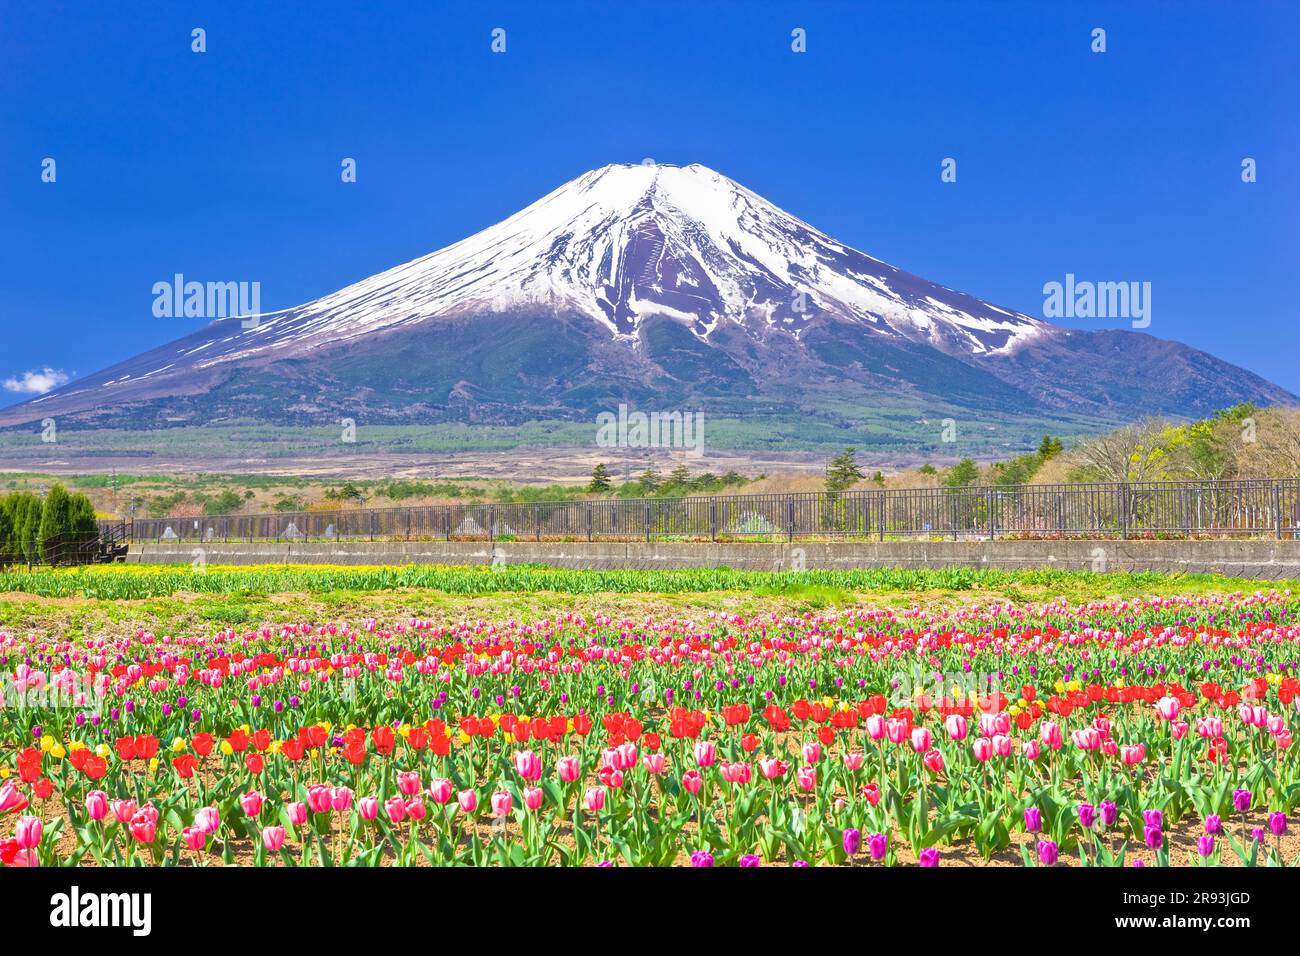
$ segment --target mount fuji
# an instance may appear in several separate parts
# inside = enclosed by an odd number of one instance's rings
[[[583,174],[483,232],[305,304],[244,321],[232,317],[0,413],[0,427],[9,428],[52,417],[90,427],[151,429],[252,419],[277,424],[326,424],[342,415],[375,424],[516,424],[538,420],[587,421],[620,403],[786,420],[832,417],[850,422],[866,410],[888,407],[921,413],[1088,420],[1111,424],[1150,415],[1200,416],[1239,401],[1294,404],[1297,397],[1244,370],[1186,346],[1129,330],[1068,330],[930,282],[844,245],[717,172],[701,166],[611,165]]]

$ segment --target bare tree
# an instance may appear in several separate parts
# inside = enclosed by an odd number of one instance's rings
[[[1087,440],[1069,454],[1083,477],[1090,480],[1110,482],[1132,482],[1156,480],[1166,476],[1169,460],[1167,449],[1170,423],[1157,418],[1149,418]]]
[[[1245,478],[1279,478],[1300,476],[1300,409],[1274,407],[1261,410],[1250,423],[1250,428],[1243,431],[1238,454],[1238,474]]]

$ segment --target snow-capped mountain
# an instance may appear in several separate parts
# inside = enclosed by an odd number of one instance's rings
[[[710,168],[645,165],[607,165],[570,181],[509,218],[468,238],[301,306],[258,316],[256,323],[228,319],[1,414],[0,427],[56,413],[103,425],[151,426],[212,421],[237,415],[301,422],[340,411],[384,421],[508,421],[582,417],[620,400],[654,397],[737,411],[746,402],[819,405],[826,395],[850,405],[904,398],[909,406],[1088,413],[1111,422],[1153,413],[1196,414],[1235,400],[1294,401],[1293,397],[1258,378],[1186,347],[1130,332],[1071,332],[911,275],[837,241]]]

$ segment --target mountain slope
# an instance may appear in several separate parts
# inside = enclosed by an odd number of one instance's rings
[[[1296,398],[1252,374],[1185,346],[1126,331],[1073,332],[987,303],[904,272],[836,241],[716,172],[697,166],[617,165],[585,173],[506,220],[474,236],[301,306],[263,315],[252,329],[230,318],[0,414],[0,428],[56,416],[88,425],[149,428],[247,418],[298,424],[340,414],[373,422],[519,422],[545,418],[584,420],[622,400],[737,415],[882,404],[980,413],[1093,415],[1102,424],[1152,414],[1201,415],[1237,400],[1291,404]]]

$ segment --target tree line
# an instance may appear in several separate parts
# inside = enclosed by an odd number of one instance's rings
[[[69,493],[63,485],[55,483],[43,498],[29,492],[13,492],[0,496],[0,564],[11,563],[44,564],[51,560],[59,543],[71,537],[75,540],[87,540],[99,531],[94,508],[89,498],[80,493]]]

